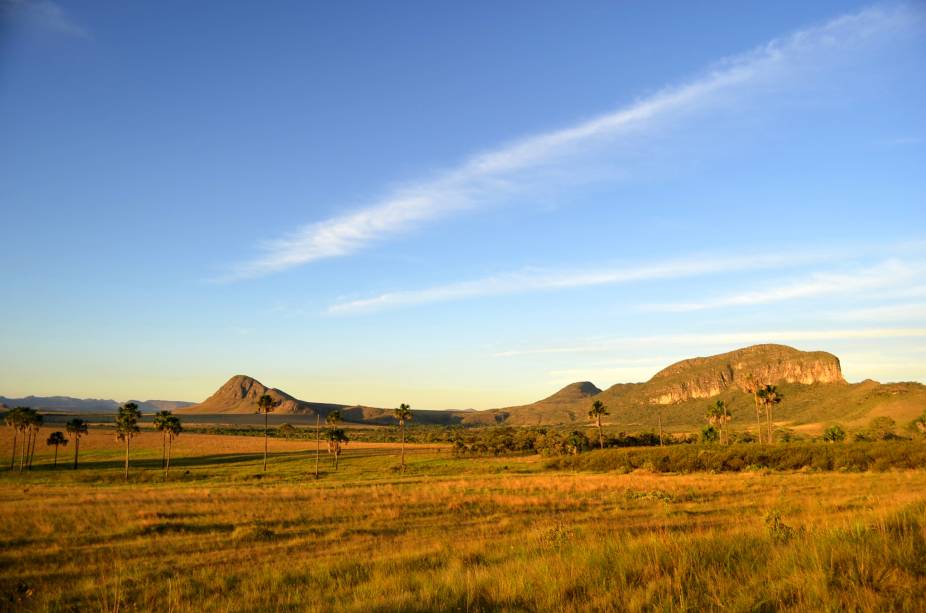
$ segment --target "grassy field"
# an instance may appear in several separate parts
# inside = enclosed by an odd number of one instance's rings
[[[917,610],[926,586],[926,470],[847,472],[768,472],[661,474],[639,470],[625,474],[560,466],[538,456],[455,459],[446,447],[416,446],[408,450],[408,472],[400,473],[397,444],[348,444],[337,474],[323,450],[321,479],[314,479],[314,442],[271,440],[271,470],[261,472],[261,438],[182,434],[175,449],[175,467],[166,479],[160,471],[160,438],[149,432],[136,439],[130,482],[121,481],[121,452],[109,432],[92,431],[82,445],[82,469],[50,468],[50,455],[43,448],[31,473],[0,473],[0,608],[8,610],[314,611],[539,610]],[[9,436],[5,433],[0,450],[9,459]]]

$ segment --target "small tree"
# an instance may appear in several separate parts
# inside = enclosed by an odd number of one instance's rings
[[[406,468],[405,461],[405,426],[406,422],[412,419],[411,406],[403,403],[399,407],[394,409],[394,417],[398,420],[401,431],[401,469],[404,474]]]
[[[275,403],[270,395],[264,394],[257,400],[258,414],[263,413],[265,418],[264,438],[265,446],[264,451],[263,470],[267,471],[268,445],[268,416],[275,408],[277,403]]]
[[[140,432],[138,423],[141,418],[141,412],[136,403],[130,402],[124,404],[119,408],[115,424],[116,434],[119,441],[124,443],[125,454],[124,459],[124,479],[128,480],[130,440]]]
[[[700,437],[702,442],[709,443],[716,443],[719,439],[719,430],[713,425],[706,425],[700,432]]]
[[[162,469],[166,468],[167,446],[167,424],[169,419],[172,415],[172,412],[168,410],[163,410],[156,413],[153,419],[154,428],[161,433],[162,441]]]
[[[175,415],[169,415],[165,421],[164,430],[167,436],[167,442],[166,461],[164,465],[165,476],[169,470],[170,463],[172,452],[172,443],[180,434],[183,430],[180,418]]]
[[[773,443],[772,416],[772,410],[774,406],[781,403],[783,397],[775,385],[766,385],[758,391],[758,396],[765,408],[767,425],[767,443]]]
[[[53,468],[57,466],[58,447],[67,445],[68,441],[63,432],[55,431],[48,438],[46,442],[48,446],[54,446],[55,448]]]
[[[344,430],[339,428],[328,428],[326,431],[326,439],[329,453],[334,455],[335,470],[338,470],[339,457],[342,451],[341,445],[350,442]]]
[[[74,460],[73,469],[77,469],[78,465],[78,454],[80,438],[88,432],[88,427],[84,420],[77,418],[73,418],[66,423],[66,431],[71,439],[75,442],[74,451]]]
[[[593,403],[591,408],[588,413],[588,417],[595,422],[598,430],[600,448],[604,449],[604,442],[601,421],[602,416],[605,416],[609,414],[606,406],[599,400],[595,400]]]
[[[913,425],[919,433],[926,437],[926,410],[924,410],[923,414],[917,418],[913,421]]]
[[[823,433],[823,440],[827,442],[843,442],[846,438],[846,433],[840,425],[834,424],[825,429]]]
[[[890,440],[896,437],[895,431],[896,423],[893,418],[886,416],[879,416],[872,419],[869,423],[868,429],[872,438],[876,440]]]

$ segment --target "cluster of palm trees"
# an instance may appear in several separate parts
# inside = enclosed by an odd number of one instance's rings
[[[163,410],[156,413],[153,421],[155,429],[161,433],[162,439],[162,468],[166,474],[169,470],[170,464],[172,445],[174,439],[178,437],[183,430],[180,418],[168,410]]]
[[[8,411],[4,418],[5,424],[13,429],[13,437],[10,470],[15,468],[17,446],[20,453],[19,472],[31,469],[33,461],[37,436],[44,421],[42,416],[35,410],[28,407],[17,407]],[[123,443],[125,451],[124,462],[124,477],[128,479],[130,442],[140,431],[141,413],[136,403],[129,402],[120,406],[115,421],[115,431],[118,440]],[[74,455],[73,468],[78,469],[80,440],[88,431],[88,424],[81,418],[73,418],[66,422],[64,432],[55,431],[50,434],[46,441],[47,446],[54,447],[53,467],[57,467],[58,448],[74,442]],[[160,411],[155,415],[154,424],[156,429],[162,433],[162,467],[166,473],[169,468],[172,442],[183,430],[179,417],[174,415],[169,411]],[[22,443],[18,444],[21,437]]]
[[[757,437],[759,443],[773,443],[773,408],[782,402],[783,396],[776,386],[769,384],[762,385],[755,382],[755,378],[748,378],[745,390],[753,395],[757,422]],[[727,425],[732,419],[732,412],[723,400],[717,400],[714,404],[710,405],[706,414],[707,423],[718,431],[721,444],[729,443],[730,439]],[[762,413],[764,412],[765,424],[763,425]]]
[[[333,456],[335,470],[338,470],[339,458],[342,452],[342,446],[349,443],[349,438],[345,430],[336,426],[342,419],[340,410],[335,409],[328,413],[326,417],[327,427],[324,434],[328,453]],[[263,414],[265,418],[264,431],[264,455],[263,470],[267,471],[268,444],[269,434],[268,415],[281,403],[268,394],[264,394],[258,398],[257,403],[258,414]],[[405,427],[407,422],[412,420],[412,414],[410,405],[404,403],[393,410],[393,417],[397,420],[401,430],[401,470],[404,474],[406,469],[405,456]],[[320,417],[317,413],[316,428],[316,452],[315,473],[316,479],[319,475],[320,444],[322,437],[320,426]]]
[[[757,383],[754,377],[748,377],[746,386],[746,390],[754,396],[756,410],[758,443],[773,442],[773,420],[772,416],[773,408],[782,401],[783,396],[776,386],[769,384],[762,385]],[[726,444],[730,442],[729,424],[732,419],[732,411],[725,401],[719,400],[709,406],[705,416],[716,440],[718,436],[720,444]],[[602,417],[609,415],[608,409],[600,400],[595,399],[588,413],[588,418],[593,422],[597,429],[600,448],[604,449],[604,442],[602,424]],[[922,430],[926,433],[926,413],[924,413]],[[763,427],[761,410],[764,410],[765,422]],[[660,426],[660,445],[662,439]]]
[[[769,444],[773,442],[773,421],[772,414],[774,406],[781,403],[783,396],[779,391],[776,386],[769,384],[763,385],[757,382],[755,377],[751,376],[747,378],[745,388],[747,392],[752,394],[754,398],[755,409],[757,424],[757,431],[759,444],[765,442]],[[764,409],[766,426],[763,434],[761,410]]]
[[[732,413],[730,409],[723,400],[717,400],[715,403],[709,406],[706,416],[709,425],[715,429],[719,434],[719,442],[726,445],[729,441],[728,423],[732,420]]]
[[[43,423],[43,416],[39,414],[35,410],[28,407],[16,407],[7,412],[4,419],[6,425],[13,429],[13,437],[10,470],[14,469],[16,457],[17,444],[21,436],[19,471],[21,472],[25,469],[31,470],[34,456],[37,435]]]

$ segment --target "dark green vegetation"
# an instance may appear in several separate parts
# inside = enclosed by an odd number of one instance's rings
[[[806,442],[777,445],[740,444],[727,446],[709,445],[681,445],[657,448],[608,449],[585,454],[560,457],[549,461],[547,467],[557,469],[628,472],[640,469],[661,473],[730,472],[772,470],[857,471],[925,468],[926,464],[926,443],[919,441],[882,441],[875,442],[831,444]]]

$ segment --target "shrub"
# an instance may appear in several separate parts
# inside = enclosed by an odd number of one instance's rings
[[[706,471],[725,472],[737,472],[747,470],[824,470],[857,471],[926,468],[926,447],[920,443],[903,440],[893,440],[868,443],[846,443],[838,446],[812,442],[799,442],[772,447],[743,444],[736,444],[728,446],[702,445],[680,445],[658,448],[634,448],[595,450],[576,456],[561,457],[546,464],[548,468],[556,469],[627,472],[642,468],[661,473],[686,473]]]

